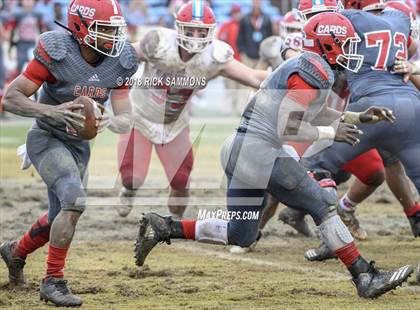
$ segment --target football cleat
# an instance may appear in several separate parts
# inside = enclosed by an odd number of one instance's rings
[[[279,214],[278,219],[279,220],[286,224],[291,226],[292,227],[298,232],[308,237],[313,237],[313,234],[305,220],[305,213],[288,207],[287,207],[282,210],[281,210]]]
[[[159,215],[155,213],[146,213],[141,219],[138,233],[135,246],[135,257],[137,266],[143,266],[145,260],[148,255],[157,244],[161,242],[171,243],[170,239],[172,230],[171,229],[172,218],[170,216],[164,217]]]
[[[409,265],[404,266],[390,271],[378,271],[375,267],[375,263],[371,261],[369,270],[367,272],[361,273],[355,278],[352,280],[355,284],[357,288],[358,295],[363,298],[374,298],[378,297],[383,294],[396,288],[406,281],[410,275],[413,271],[413,268]]]
[[[119,196],[120,200],[120,204],[117,209],[117,211],[120,217],[127,217],[132,210],[133,207],[136,194],[136,190],[130,190],[123,187],[120,192]]]
[[[419,284],[420,284],[420,263],[419,261],[417,268],[416,275],[416,279]]]
[[[312,261],[323,261],[334,258],[337,259],[337,255],[332,251],[329,249],[325,243],[321,243],[321,245],[317,248],[307,250],[304,254],[304,256],[307,260]]]
[[[61,278],[49,277],[41,282],[40,291],[40,300],[46,302],[51,301],[55,305],[59,307],[77,307],[81,306],[83,302],[81,298],[77,296],[72,294],[70,290],[67,286],[67,281]]]
[[[339,206],[337,206],[337,214],[338,214],[353,236],[355,238],[359,240],[366,240],[367,238],[367,234],[366,230],[361,227],[359,221],[356,216],[355,212],[347,211],[343,209]]]
[[[415,238],[416,237],[420,237],[420,211],[418,211],[412,216],[408,217],[409,222],[411,227],[412,232]]]
[[[23,273],[23,269],[25,265],[25,260],[18,256],[13,256],[12,251],[13,247],[16,245],[17,241],[9,241],[3,243],[0,247],[0,254],[2,258],[6,264],[9,272],[9,283],[12,285],[22,285],[26,283],[25,278]]]

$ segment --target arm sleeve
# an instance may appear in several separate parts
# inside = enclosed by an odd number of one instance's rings
[[[56,79],[42,63],[35,59],[33,59],[28,65],[23,73],[23,75],[39,86],[40,86],[45,82],[51,83],[55,83]]]
[[[304,81],[297,73],[295,73],[289,77],[288,84],[288,91],[286,96],[290,99],[299,104],[305,107],[309,107],[311,103],[317,98],[318,94],[318,89],[314,88],[309,84]]]

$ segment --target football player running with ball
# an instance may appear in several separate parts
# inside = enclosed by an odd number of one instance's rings
[[[357,54],[357,35],[349,20],[345,17],[336,13],[322,13],[309,20],[304,27],[305,38],[304,45],[305,53],[291,59],[272,73],[248,104],[236,134],[226,141],[222,150],[222,162],[228,179],[227,202],[228,211],[240,212],[249,211],[262,211],[264,204],[264,196],[268,192],[281,202],[309,213],[317,225],[323,241],[333,250],[348,269],[357,288],[359,296],[366,298],[375,298],[395,288],[406,280],[413,271],[412,267],[407,265],[387,272],[378,270],[374,265],[362,257],[350,233],[337,214],[335,209],[336,197],[333,193],[322,188],[295,159],[281,148],[285,140],[310,142],[322,140],[344,142],[339,144],[352,146],[360,142],[357,137],[360,132],[356,126],[343,121],[350,117],[359,119],[363,122],[380,123],[372,127],[394,121],[393,113],[387,108],[370,107],[364,111],[356,113],[338,112],[327,107],[325,101],[334,82],[334,75],[331,68],[343,67],[348,70],[357,71],[363,62],[363,57]],[[154,213],[148,213],[141,219],[136,245],[136,264],[141,266],[152,249],[160,242],[170,242],[172,238],[191,239],[202,242],[248,246],[254,242],[258,235],[259,220],[247,220],[235,218],[228,221],[217,219],[175,221],[170,217],[162,217]],[[329,46],[327,58],[320,57],[325,53],[319,48]]]
[[[1,244],[0,253],[9,270],[9,279],[11,284],[21,284],[25,282],[23,271],[27,256],[49,242],[46,274],[40,285],[40,300],[50,301],[57,306],[75,307],[82,305],[82,299],[72,294],[68,287],[63,274],[67,253],[73,237],[78,220],[85,208],[85,192],[83,182],[90,154],[89,141],[81,139],[78,134],[84,127],[85,117],[72,111],[85,108],[82,104],[72,103],[77,98],[82,96],[89,97],[102,105],[110,97],[115,116],[110,117],[105,114],[97,117],[97,132],[108,127],[119,134],[130,130],[130,105],[127,88],[119,86],[118,80],[128,78],[136,72],[138,66],[135,51],[130,44],[126,44],[126,25],[117,0],[72,0],[68,9],[68,27],[69,33],[58,31],[47,32],[41,35],[32,60],[25,71],[13,81],[7,90],[3,101],[5,110],[21,116],[36,118],[35,122],[27,136],[27,155],[47,186],[49,203],[48,212],[40,217],[24,235],[20,240]],[[29,99],[41,88],[39,103]]]

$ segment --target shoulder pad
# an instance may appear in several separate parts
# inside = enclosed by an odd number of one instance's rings
[[[283,40],[278,36],[270,36],[262,41],[260,47],[260,57],[266,59],[278,57],[282,48],[283,42]]]
[[[382,16],[384,16],[399,17],[403,19],[408,23],[410,24],[411,22],[410,18],[405,14],[401,11],[396,9],[393,9],[388,7],[382,12]]]
[[[147,59],[154,59],[162,57],[164,55],[165,51],[169,45],[170,38],[171,32],[175,33],[175,30],[165,29],[153,29],[146,33],[146,34],[143,38],[140,43],[140,48],[143,53]]]
[[[213,44],[212,57],[217,63],[223,64],[227,63],[233,59],[234,53],[233,49],[226,43],[216,39],[211,43]]]
[[[34,52],[34,56],[39,60],[38,58],[43,56],[39,54],[42,53],[41,49],[43,49],[48,56],[53,60],[58,61],[64,59],[67,53],[68,41],[73,39],[69,34],[64,32],[58,31],[52,31],[48,32],[42,33],[39,39],[38,45]]]
[[[372,13],[365,12],[361,10],[351,9],[347,9],[343,10],[339,13],[349,19],[351,19],[351,18],[365,14],[370,14]]]
[[[334,74],[327,62],[323,59],[317,54],[310,52],[303,52],[298,58],[298,72],[301,77],[309,84],[319,89],[327,89],[331,88],[334,82]]]
[[[137,65],[138,64],[136,52],[129,41],[127,41],[119,58],[121,66],[126,69],[131,69]]]

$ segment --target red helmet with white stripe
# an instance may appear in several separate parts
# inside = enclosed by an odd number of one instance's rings
[[[412,7],[405,3],[400,1],[387,1],[385,4],[387,8],[390,8],[395,9],[401,11],[407,16],[410,18],[411,22],[411,36],[416,39],[420,38],[419,37],[420,29],[420,25],[418,20],[417,19],[416,13]]]
[[[326,12],[315,15],[308,20],[303,29],[304,34],[303,45],[303,49],[309,51],[316,53],[323,57],[332,66],[338,65],[352,72],[358,72],[363,64],[364,56],[357,53],[357,44],[361,41],[350,21],[342,15],[334,12]]]
[[[69,5],[68,12],[68,27],[80,44],[88,46],[102,54],[112,57],[116,57],[120,55],[126,42],[127,36],[127,26],[122,14],[120,6],[117,0],[72,0]],[[100,47],[98,39],[107,42]]]
[[[176,21],[176,29],[178,33],[177,38],[178,45],[190,53],[196,53],[200,52],[209,44],[213,41],[215,32],[216,22],[215,16],[209,5],[202,0],[193,0],[182,6],[177,14]],[[197,31],[197,36],[193,33]]]
[[[300,0],[298,8],[304,21],[308,20],[313,14],[324,12],[336,12],[338,8],[337,0]]]
[[[385,8],[385,1],[383,0],[347,0],[345,6],[343,6],[347,9],[357,9],[365,11],[369,11],[382,10]]]
[[[295,32],[299,32],[302,30],[303,24],[300,17],[299,11],[295,10],[290,11],[285,14],[283,19],[281,23],[283,30],[286,34],[294,33]]]

